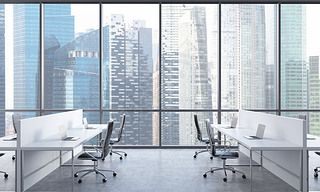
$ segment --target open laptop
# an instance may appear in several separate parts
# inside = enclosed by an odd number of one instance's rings
[[[238,118],[237,117],[233,117],[232,119],[231,126],[223,126],[223,128],[235,128],[236,127]]]
[[[66,129],[64,125],[60,125],[59,128],[60,136],[63,141],[75,141],[79,139],[81,137],[68,137],[67,134]]]
[[[258,124],[258,126],[257,131],[255,136],[244,136],[245,138],[250,139],[262,139],[264,134],[265,129],[265,125],[261,124]]]
[[[83,118],[83,120],[84,128],[89,129],[95,129],[98,127],[93,127],[88,125],[87,118]]]

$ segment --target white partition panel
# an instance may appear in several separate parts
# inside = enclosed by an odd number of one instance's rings
[[[63,125],[68,129],[75,127],[76,127],[82,124],[83,112],[82,108],[79,110],[72,111],[60,113],[48,115],[25,119],[21,119],[21,146],[34,142],[53,135],[59,134],[59,125]]]
[[[20,145],[22,148],[27,145],[34,142],[39,141],[52,136],[59,134],[59,126],[64,125],[68,129],[81,126],[82,122],[83,114],[83,110],[75,110],[73,111],[60,113],[37,117],[26,119],[22,119],[20,125],[20,141]],[[24,167],[23,170],[24,180],[23,184],[24,190],[26,190],[46,176],[60,166],[60,151],[35,151],[30,150],[24,151],[23,162]],[[71,159],[71,153],[69,152],[62,156],[62,163],[66,162],[66,161]]]
[[[253,129],[257,130],[258,124],[263,124],[267,127],[265,127],[264,137],[270,139],[274,139],[287,141],[291,143],[302,147],[306,147],[306,134],[307,136],[305,121],[297,118],[293,118],[280,116],[258,112],[247,111],[245,110],[239,110],[239,126]],[[262,151],[262,166],[289,184],[298,190],[300,190],[301,184],[301,179],[300,177],[302,172],[301,161],[301,151]],[[239,149],[246,154],[248,154],[247,151],[242,148]]]
[[[306,138],[306,131],[304,127],[304,120],[299,119],[297,118],[293,118],[280,116],[269,114],[259,112],[255,112],[243,110],[239,110],[239,125],[244,127],[253,129],[257,130],[258,124],[263,124],[266,126],[265,129],[264,136],[267,137],[283,140],[291,142],[291,143],[303,146],[304,144],[304,138]]]

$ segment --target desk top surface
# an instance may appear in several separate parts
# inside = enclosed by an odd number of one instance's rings
[[[80,137],[78,140],[74,141],[62,141],[59,134],[53,135],[47,138],[37,141],[31,143],[24,146],[21,146],[21,150],[43,150],[47,151],[52,150],[50,151],[68,150],[72,150],[87,141],[94,137],[100,133],[105,129],[107,129],[107,124],[90,124],[89,127],[98,127],[95,129],[86,129],[82,127],[78,128],[72,128],[67,130],[68,137],[72,136],[73,137]]]
[[[262,138],[264,139],[251,140],[244,137],[245,136],[255,135],[256,134],[256,130],[242,127],[230,128],[223,128],[223,125],[217,124],[212,124],[212,127],[218,130],[222,133],[234,139],[240,143],[244,146],[251,150],[255,150],[272,151],[293,150],[301,150],[302,148],[303,147],[296,144],[290,143],[290,142],[274,138],[266,137]]]
[[[1,139],[0,137],[0,150],[3,151],[12,151],[16,150],[17,146],[17,141],[15,140],[10,140],[8,141],[2,140],[6,137],[2,137]]]
[[[308,134],[307,137],[307,149],[310,150],[320,150],[320,137],[318,136]]]

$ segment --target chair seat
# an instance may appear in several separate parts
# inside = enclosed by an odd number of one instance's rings
[[[200,141],[208,143],[208,145],[210,141],[209,138],[202,138],[202,140]]]
[[[112,145],[113,144],[119,142],[119,139],[117,138],[111,138],[109,143]]]
[[[0,157],[4,155],[6,153],[0,153]]]
[[[315,152],[316,154],[320,156],[320,152]]]
[[[87,153],[83,153],[77,157],[79,158],[77,159],[84,160],[95,160],[95,158],[98,159],[102,158],[101,157],[101,153],[97,152],[85,152]]]
[[[217,151],[214,156],[217,157],[219,157],[223,159],[234,158],[238,158],[239,156],[240,155],[236,152],[228,152],[226,153],[222,151]]]

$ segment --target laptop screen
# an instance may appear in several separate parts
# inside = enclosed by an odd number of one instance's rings
[[[232,119],[231,127],[234,128],[236,127],[238,118],[234,117]]]
[[[256,134],[257,137],[262,139],[264,134],[265,129],[265,125],[261,124],[258,124],[258,126]]]
[[[60,125],[59,128],[60,135],[62,140],[66,138],[67,138],[67,134],[66,129],[64,125]]]

